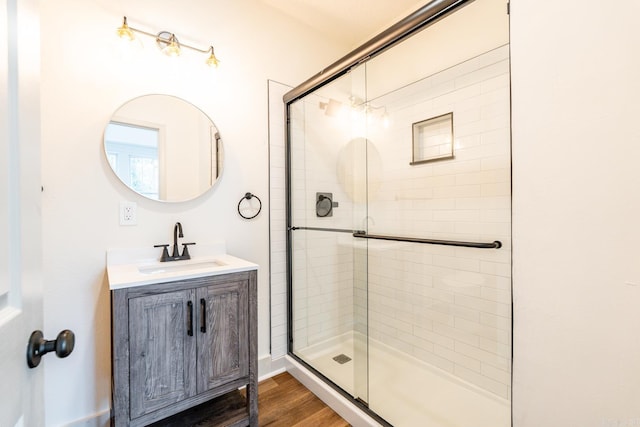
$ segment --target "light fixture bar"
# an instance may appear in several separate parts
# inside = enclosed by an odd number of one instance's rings
[[[167,31],[161,31],[156,34],[151,33],[147,31],[132,27],[128,25],[126,16],[124,16],[122,26],[117,29],[117,34],[122,38],[133,38],[132,32],[139,33],[154,38],[162,50],[164,50],[168,47],[172,47],[170,55],[175,56],[179,55],[179,50],[183,47],[202,53],[210,54],[206,61],[207,65],[218,67],[219,62],[218,58],[215,56],[213,46],[211,46],[207,49],[201,49],[195,46],[179,42],[174,33]]]

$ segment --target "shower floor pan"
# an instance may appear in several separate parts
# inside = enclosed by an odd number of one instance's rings
[[[366,349],[366,338],[358,333],[349,332],[343,335],[301,350],[295,353],[346,391],[368,402],[371,409],[396,427],[414,426],[437,427],[511,427],[510,402],[490,393],[433,366],[405,354],[374,340],[369,340],[369,393],[366,397],[366,377],[356,375],[356,370],[367,369],[366,364],[359,362],[357,353]],[[352,360],[341,363],[333,359],[342,355],[346,356]]]

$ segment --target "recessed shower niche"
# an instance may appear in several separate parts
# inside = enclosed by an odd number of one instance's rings
[[[427,162],[445,159],[450,159],[454,157],[453,140],[453,114],[452,112],[423,120],[412,125],[413,137],[411,165]]]
[[[285,95],[288,119],[288,226],[289,354],[312,374],[321,377],[381,423],[397,426],[419,425],[501,427],[511,426],[511,366],[510,95],[508,17],[503,0],[431,2],[410,17],[423,21],[404,22],[389,29],[397,39],[384,47],[379,40],[394,38],[377,37],[327,69],[336,74],[314,76]],[[340,207],[331,217],[318,217],[312,198],[318,191],[330,192]],[[435,12],[446,5],[446,18]]]

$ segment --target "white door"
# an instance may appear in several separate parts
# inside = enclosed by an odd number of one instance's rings
[[[0,0],[0,103],[0,426],[44,426],[42,381],[42,367],[29,369],[26,362],[26,349],[28,338],[33,330],[42,329],[41,215],[39,81],[39,26],[36,0]]]

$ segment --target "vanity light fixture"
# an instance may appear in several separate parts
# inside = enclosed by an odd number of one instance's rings
[[[156,43],[163,53],[172,57],[180,56],[182,52],[182,47],[186,48],[209,55],[205,62],[208,66],[217,68],[219,65],[219,59],[215,56],[213,46],[211,46],[207,49],[202,49],[182,43],[180,43],[174,33],[166,31],[160,31],[156,35],[146,31],[131,27],[128,25],[126,15],[123,19],[123,24],[116,31],[117,35],[122,39],[133,41],[135,38],[134,32],[155,38]]]

